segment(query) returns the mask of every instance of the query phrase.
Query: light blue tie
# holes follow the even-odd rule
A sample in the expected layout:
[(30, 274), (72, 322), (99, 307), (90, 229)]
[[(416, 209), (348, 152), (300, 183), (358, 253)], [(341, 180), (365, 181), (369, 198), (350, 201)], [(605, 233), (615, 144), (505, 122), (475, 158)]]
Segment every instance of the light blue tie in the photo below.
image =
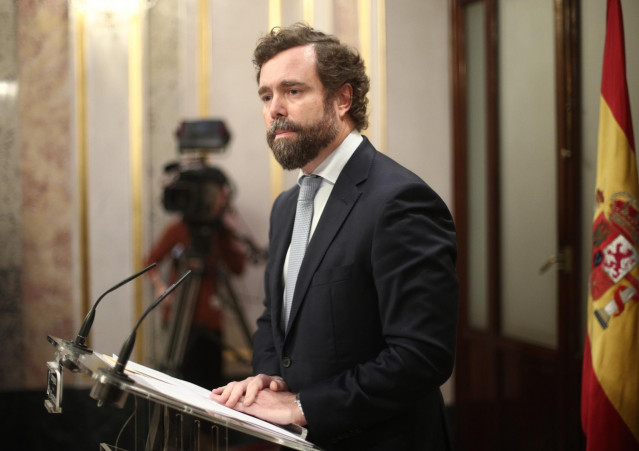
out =
[(315, 195), (321, 183), (322, 178), (314, 175), (306, 176), (302, 177), (296, 212), (294, 225), (290, 248), (289, 258), (286, 281), (286, 293), (283, 312), (284, 328), (286, 332), (288, 324), (296, 282), (298, 275), (307, 247), (313, 214), (313, 204)]

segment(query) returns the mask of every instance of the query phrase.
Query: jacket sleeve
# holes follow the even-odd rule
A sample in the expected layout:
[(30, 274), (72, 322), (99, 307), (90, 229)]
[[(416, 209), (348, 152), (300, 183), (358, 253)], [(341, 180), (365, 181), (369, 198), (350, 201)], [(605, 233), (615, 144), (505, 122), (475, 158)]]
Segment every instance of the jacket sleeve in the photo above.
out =
[(267, 298), (264, 299), (265, 308), (263, 314), (257, 319), (257, 329), (253, 338), (253, 358), (252, 362), (254, 374), (265, 374), (273, 376), (280, 375), (280, 367), (278, 354), (274, 342), (272, 329), (273, 325), (272, 323), (270, 303)]
[(279, 219), (278, 209), (278, 205), (281, 206), (281, 202), (282, 196), (280, 195), (276, 200), (271, 211), (269, 231), (269, 258), (267, 262), (264, 278), (264, 288), (265, 296), (263, 301), (264, 309), (263, 313), (257, 320), (257, 329), (253, 338), (253, 353), (252, 364), (254, 374), (280, 375), (280, 369), (279, 358), (274, 339), (274, 328), (278, 326), (279, 321), (272, 317), (272, 302), (279, 302), (270, 298), (273, 290), (270, 274), (275, 271), (274, 266), (273, 252), (272, 248), (275, 240), (274, 236), (279, 227), (273, 224)]

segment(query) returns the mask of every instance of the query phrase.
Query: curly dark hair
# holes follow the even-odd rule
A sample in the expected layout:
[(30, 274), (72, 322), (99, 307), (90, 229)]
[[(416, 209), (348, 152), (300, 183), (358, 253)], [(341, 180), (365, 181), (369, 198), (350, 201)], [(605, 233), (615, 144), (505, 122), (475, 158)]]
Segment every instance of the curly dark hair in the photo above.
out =
[(275, 27), (266, 35), (259, 40), (254, 53), (253, 63), (257, 70), (257, 81), (259, 85), (262, 65), (282, 51), (298, 46), (311, 45), (315, 48), (317, 63), (316, 69), (320, 80), (326, 91), (326, 99), (330, 100), (343, 85), (347, 83), (351, 85), (353, 90), (352, 101), (349, 113), (358, 131), (368, 128), (367, 106), (368, 102), (367, 95), (370, 84), (368, 77), (365, 72), (364, 62), (357, 51), (341, 43), (338, 38), (314, 29), (303, 23), (297, 23), (289, 27)]

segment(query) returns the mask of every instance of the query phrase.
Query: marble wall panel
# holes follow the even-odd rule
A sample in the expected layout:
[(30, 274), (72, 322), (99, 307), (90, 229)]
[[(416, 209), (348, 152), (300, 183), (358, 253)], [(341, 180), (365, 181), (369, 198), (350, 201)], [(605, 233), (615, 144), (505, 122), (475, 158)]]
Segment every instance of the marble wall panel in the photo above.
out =
[(2, 2), (0, 6), (0, 181), (0, 242), (4, 248), (0, 252), (0, 340), (4, 344), (0, 349), (0, 388), (7, 388), (19, 386), (24, 374), (22, 364), (23, 345), (21, 267), (22, 254), (21, 239), (21, 192), (19, 168), (20, 164), (19, 157), (17, 119), (17, 75), (16, 32), (16, 11), (14, 2)]
[(72, 307), (72, 223), (73, 219), (72, 198), (72, 153), (68, 17), (66, 0), (24, 0), (17, 3), (17, 29), (19, 101), (19, 116), (21, 164), (22, 252), (22, 286), (24, 346), (24, 384), (28, 387), (44, 386), (46, 379), (46, 361), (52, 358), (52, 347), (45, 341), (48, 334), (67, 337), (73, 334)]

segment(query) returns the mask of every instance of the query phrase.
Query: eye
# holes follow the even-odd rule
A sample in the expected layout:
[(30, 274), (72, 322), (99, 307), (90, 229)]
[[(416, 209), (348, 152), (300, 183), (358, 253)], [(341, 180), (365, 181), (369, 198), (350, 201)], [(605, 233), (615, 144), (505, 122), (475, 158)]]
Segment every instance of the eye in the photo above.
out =
[(266, 103), (270, 101), (272, 98), (272, 96), (268, 94), (264, 94), (266, 95), (262, 95), (261, 98), (262, 102)]
[(296, 95), (300, 93), (301, 91), (298, 89), (293, 88), (288, 91), (290, 95)]

